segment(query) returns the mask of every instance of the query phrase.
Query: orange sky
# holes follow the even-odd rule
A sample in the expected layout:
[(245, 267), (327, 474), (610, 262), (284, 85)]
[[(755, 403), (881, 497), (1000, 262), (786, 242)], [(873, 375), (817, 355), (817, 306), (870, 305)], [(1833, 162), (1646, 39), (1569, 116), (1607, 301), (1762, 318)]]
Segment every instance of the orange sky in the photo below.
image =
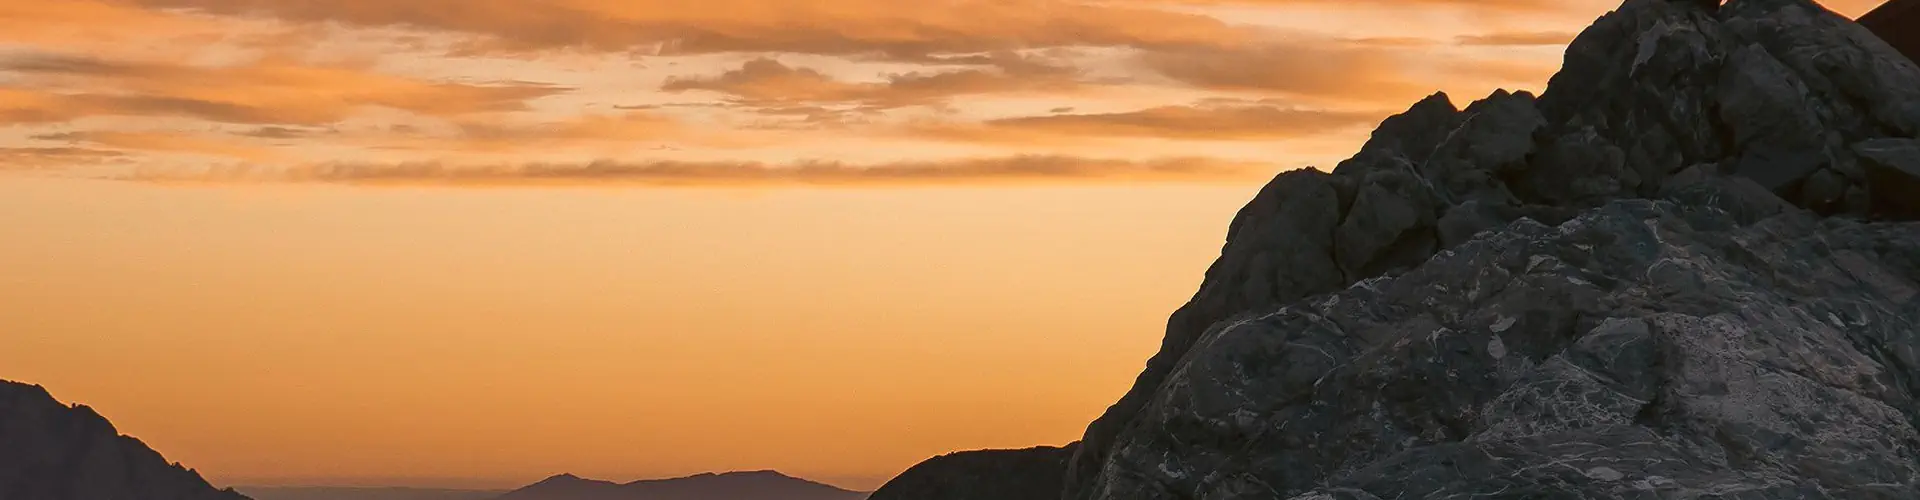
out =
[[(1158, 342), (1165, 316), (1195, 289), (1233, 213), (1274, 171), (1332, 163), (1357, 147), (1374, 121), (1439, 88), (1463, 102), (1499, 87), (1537, 89), (1556, 66), (1563, 43), (1615, 2), (1538, 0), (705, 0), (0, 0), (0, 214), (0, 350), (0, 377), (44, 384), (62, 398), (95, 406), (127, 431), (221, 483), (403, 484), (508, 487), (561, 471), (619, 480), (716, 470), (772, 468), (865, 489), (927, 456), (958, 449), (1065, 443), (1125, 389)], [(1854, 16), (1878, 1), (1829, 2)]]

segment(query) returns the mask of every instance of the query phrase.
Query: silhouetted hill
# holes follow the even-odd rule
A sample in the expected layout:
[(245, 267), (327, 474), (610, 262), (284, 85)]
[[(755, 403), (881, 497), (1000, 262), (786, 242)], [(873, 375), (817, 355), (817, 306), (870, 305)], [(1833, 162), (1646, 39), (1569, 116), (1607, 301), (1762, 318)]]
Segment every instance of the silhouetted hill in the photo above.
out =
[(243, 494), (214, 488), (194, 471), (170, 462), (135, 438), (120, 435), (109, 421), (84, 405), (63, 405), (42, 387), (0, 380), (0, 500), (246, 500)]
[(500, 490), (479, 490), (385, 487), (256, 487), (240, 486), (235, 489), (257, 500), (486, 500), (498, 497), (506, 491)]
[(789, 476), (773, 471), (754, 471), (750, 472), (708, 473), (680, 478), (636, 481), (625, 484), (581, 478), (570, 474), (557, 475), (498, 497), (502, 500), (861, 500), (866, 494)]
[[(1920, 121), (1920, 68), (1874, 33), (1810, 0), (1629, 0), (1578, 35), (1543, 94), (1498, 91), (1461, 109), (1440, 93), (1383, 122), (1359, 152), (1333, 169), (1283, 172), (1262, 189), (1228, 225), (1226, 243), (1193, 299), (1172, 314), (1163, 343), (1129, 392), (1089, 427), (1067, 468), (1061, 490), (1020, 492), (1073, 500), (1293, 499), (1300, 500), (1615, 498), (1920, 499), (1920, 243)], [(1048, 451), (996, 452), (997, 460), (1042, 463)], [(944, 491), (997, 491), (956, 479)]]
[(1077, 444), (1064, 447), (1041, 447), (1019, 450), (990, 450), (954, 453), (932, 458), (905, 471), (872, 494), (870, 500), (964, 500), (981, 499), (1016, 500), (1057, 500), (1066, 466)]

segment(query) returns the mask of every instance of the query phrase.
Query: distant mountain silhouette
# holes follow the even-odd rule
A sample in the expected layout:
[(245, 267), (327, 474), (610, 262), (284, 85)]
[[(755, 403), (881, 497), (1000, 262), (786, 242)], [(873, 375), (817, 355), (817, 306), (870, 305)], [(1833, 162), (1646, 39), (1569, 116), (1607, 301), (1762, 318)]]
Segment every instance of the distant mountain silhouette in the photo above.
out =
[(503, 495), (497, 500), (860, 500), (866, 498), (866, 493), (847, 490), (770, 471), (707, 473), (681, 478), (636, 481), (624, 484), (580, 478), (571, 474), (557, 475)]
[(487, 500), (500, 496), (505, 491), (497, 490), (477, 490), (389, 487), (253, 487), (241, 486), (235, 488), (256, 500)]
[(194, 471), (168, 461), (137, 439), (121, 435), (109, 421), (84, 405), (63, 405), (42, 387), (0, 380), (0, 500), (248, 500), (232, 489), (215, 489)]

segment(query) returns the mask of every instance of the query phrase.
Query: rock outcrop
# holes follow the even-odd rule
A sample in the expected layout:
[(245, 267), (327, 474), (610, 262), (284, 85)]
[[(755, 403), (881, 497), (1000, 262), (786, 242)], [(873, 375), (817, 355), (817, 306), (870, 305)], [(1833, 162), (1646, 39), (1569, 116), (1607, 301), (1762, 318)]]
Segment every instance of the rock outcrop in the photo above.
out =
[[(1920, 70), (1869, 31), (1806, 0), (1735, 0), (1715, 9), (1697, 2), (1632, 0), (1599, 20), (1569, 45), (1564, 64), (1542, 97), (1501, 91), (1458, 111), (1444, 95), (1435, 95), (1383, 123), (1361, 152), (1327, 174), (1307, 170), (1280, 175), (1248, 205), (1229, 229), (1228, 243), (1195, 298), (1173, 316), (1164, 345), (1128, 394), (1091, 426), (1068, 477), (1067, 498), (1116, 498), (1117, 485), (1142, 486), (1168, 475), (1143, 462), (1141, 445), (1154, 435), (1179, 434), (1178, 425), (1220, 425), (1229, 421), (1168, 422), (1156, 404), (1180, 379), (1171, 375), (1208, 356), (1191, 347), (1239, 317), (1347, 288), (1354, 283), (1434, 265), (1433, 256), (1492, 229), (1496, 235), (1522, 219), (1552, 227), (1618, 199), (1670, 199), (1689, 206), (1717, 204), (1737, 223), (1751, 223), (1787, 211), (1857, 218), (1909, 218), (1920, 190), (1914, 190), (1911, 141), (1920, 128)], [(1302, 484), (1273, 485), (1281, 493), (1330, 478), (1323, 473)], [(1289, 393), (1298, 405), (1324, 404), (1307, 393)], [(1172, 481), (1165, 490), (1192, 493), (1194, 485)], [(1328, 474), (1353, 465), (1318, 464)], [(1240, 420), (1262, 414), (1238, 406)], [(1359, 458), (1409, 447), (1395, 444)], [(1325, 448), (1312, 438), (1294, 444)]]
[(11, 500), (247, 500), (235, 491), (214, 488), (194, 471), (170, 462), (135, 438), (121, 435), (110, 422), (86, 406), (62, 404), (41, 387), (0, 380), (0, 499)]
[(1920, 68), (1870, 31), (1807, 0), (1629, 0), (1575, 38), (1544, 94), (1498, 92), (1461, 109), (1439, 93), (1384, 121), (1359, 153), (1327, 173), (1307, 169), (1278, 175), (1237, 215), (1200, 291), (1171, 317), (1163, 344), (1129, 392), (1090, 426), (1063, 480), (1064, 499), (1685, 498), (1911, 498), (1919, 490), (1920, 353), (1920, 226), (1899, 222), (1920, 217)]
[(867, 500), (964, 500), (985, 499), (1008, 500), (1058, 500), (1066, 465), (1078, 444), (1065, 447), (1041, 447), (1019, 450), (992, 450), (954, 453), (933, 458), (912, 467), (874, 492)]

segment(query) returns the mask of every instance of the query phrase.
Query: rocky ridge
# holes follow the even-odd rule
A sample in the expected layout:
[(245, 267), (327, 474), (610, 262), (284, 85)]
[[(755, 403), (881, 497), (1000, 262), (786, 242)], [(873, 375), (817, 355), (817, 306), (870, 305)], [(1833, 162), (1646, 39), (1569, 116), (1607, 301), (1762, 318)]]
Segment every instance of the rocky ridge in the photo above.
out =
[(1920, 68), (1866, 29), (1807, 0), (1628, 1), (1579, 35), (1544, 94), (1497, 92), (1460, 110), (1440, 93), (1383, 122), (1360, 152), (1328, 173), (1305, 169), (1276, 176), (1233, 220), (1223, 251), (1192, 300), (1172, 315), (1162, 347), (1127, 394), (1090, 427), (1069, 465), (1060, 495), (1069, 500), (1168, 498), (1653, 498), (1906, 498), (1920, 486), (1915, 323), (1920, 317), (1920, 228), (1904, 222), (1920, 216)]
[(119, 434), (109, 421), (86, 406), (61, 404), (42, 387), (0, 380), (0, 499), (11, 500), (247, 500), (245, 496), (228, 489), (215, 489), (193, 470), (171, 463), (137, 439)]

